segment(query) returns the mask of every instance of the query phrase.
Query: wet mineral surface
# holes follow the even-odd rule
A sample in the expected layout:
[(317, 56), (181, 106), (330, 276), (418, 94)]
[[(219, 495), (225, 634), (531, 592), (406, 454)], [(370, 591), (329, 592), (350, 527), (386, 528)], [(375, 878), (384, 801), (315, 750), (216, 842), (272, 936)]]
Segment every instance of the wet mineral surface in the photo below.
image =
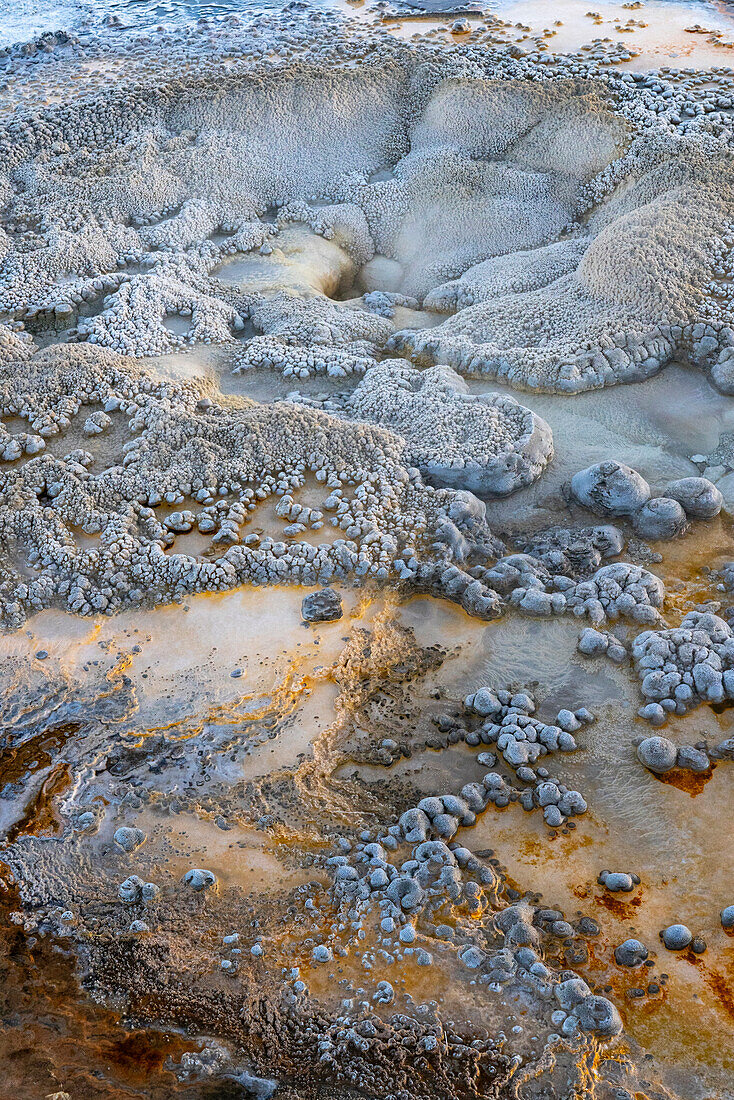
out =
[(732, 73), (725, 12), (657, 4), (608, 5), (586, 14), (569, 2), (550, 18), (530, 3), (448, 14), (375, 4), (347, 14), (307, 6), (127, 32), (68, 29), (4, 49), (0, 137), (0, 745), (2, 1089), (18, 1099), (308, 1097), (730, 1100), (734, 1066), (734, 877), (728, 821), (734, 765), (734, 552)]

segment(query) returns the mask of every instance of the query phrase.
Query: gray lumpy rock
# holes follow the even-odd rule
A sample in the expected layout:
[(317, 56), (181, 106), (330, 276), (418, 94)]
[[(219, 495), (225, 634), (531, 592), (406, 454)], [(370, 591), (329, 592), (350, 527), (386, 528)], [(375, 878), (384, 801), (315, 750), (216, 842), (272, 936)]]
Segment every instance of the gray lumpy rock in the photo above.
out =
[(678, 750), (677, 757), (677, 766), (695, 773), (700, 774), (707, 772), (711, 765), (710, 760), (706, 752), (691, 746), (683, 746)]
[(126, 827), (124, 826), (117, 829), (114, 835), (114, 840), (116, 844), (126, 852), (130, 853), (142, 845), (146, 838), (145, 834), (139, 829), (135, 827)]
[(614, 953), (616, 962), (622, 966), (633, 968), (641, 965), (648, 957), (648, 950), (639, 940), (631, 938), (616, 947)]
[(688, 928), (682, 924), (675, 924), (665, 928), (661, 934), (662, 941), (668, 950), (683, 950), (690, 944), (693, 938), (692, 934)]
[(141, 899), (143, 882), (138, 875), (131, 875), (122, 882), (118, 887), (118, 895), (123, 902), (132, 903)]
[(649, 485), (641, 475), (626, 465), (615, 461), (606, 461), (591, 466), (576, 473), (571, 480), (571, 492), (576, 501), (599, 515), (623, 516), (634, 514), (650, 497), (651, 493)]
[(622, 1019), (616, 1007), (606, 998), (593, 995), (584, 999), (574, 1010), (582, 1030), (605, 1037), (610, 1037), (620, 1034), (623, 1029)]
[(210, 870), (198, 868), (192, 868), (184, 876), (183, 880), (194, 892), (202, 892), (211, 889), (217, 882), (216, 876)]
[(658, 497), (645, 502), (632, 517), (632, 524), (637, 534), (646, 539), (659, 540), (671, 539), (683, 533), (687, 527), (686, 513), (680, 503), (672, 498)]
[(402, 360), (386, 360), (369, 369), (349, 400), (345, 410), (362, 421), (374, 422), (397, 431), (406, 441), (407, 459), (435, 484), (494, 497), (504, 497), (535, 481), (553, 456), (552, 432), (547, 423), (511, 396), (495, 393), (470, 394), (463, 379), (448, 366), (434, 366), (420, 372)]
[(322, 622), (338, 620), (343, 614), (341, 597), (333, 588), (327, 587), (318, 592), (309, 594), (303, 599), (301, 609), (302, 618), (308, 622)]
[(632, 653), (641, 683), (642, 694), (649, 703), (637, 713), (660, 725), (668, 712), (683, 714), (701, 702), (718, 703), (734, 697), (734, 637), (728, 623), (711, 612), (690, 611), (678, 627), (644, 632), (635, 639)]
[(629, 892), (633, 890), (635, 885), (639, 884), (640, 880), (639, 875), (622, 872), (612, 872), (605, 870), (600, 873), (597, 881), (611, 892)]
[(563, 1009), (568, 1012), (572, 1011), (586, 998), (591, 994), (591, 990), (585, 981), (578, 977), (572, 977), (560, 982), (555, 987), (555, 992), (556, 998)]
[(679, 502), (689, 517), (706, 519), (715, 517), (721, 510), (723, 503), (723, 497), (720, 491), (711, 481), (704, 477), (688, 477), (671, 482), (665, 489), (665, 495)]
[(657, 774), (662, 774), (672, 769), (676, 765), (677, 755), (676, 747), (669, 739), (658, 736), (653, 736), (642, 741), (637, 750), (638, 759), (647, 769)]

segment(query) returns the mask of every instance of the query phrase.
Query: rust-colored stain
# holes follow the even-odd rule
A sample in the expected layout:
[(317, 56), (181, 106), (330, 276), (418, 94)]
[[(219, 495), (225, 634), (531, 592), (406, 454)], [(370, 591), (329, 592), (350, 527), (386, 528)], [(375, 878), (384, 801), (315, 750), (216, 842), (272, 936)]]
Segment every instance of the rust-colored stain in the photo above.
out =
[(734, 990), (730, 982), (727, 981), (725, 977), (718, 972), (710, 969), (704, 969), (704, 978), (707, 984), (715, 994), (719, 1003), (730, 1018), (734, 1022)]
[(67, 742), (79, 732), (83, 724), (75, 722), (61, 724), (30, 737), (19, 744), (6, 744), (0, 751), (0, 777), (4, 785), (16, 784), (20, 785), (29, 780), (35, 773), (51, 768), (35, 797), (31, 799), (20, 819), (11, 826), (7, 834), (7, 841), (12, 842), (20, 835), (32, 833), (37, 835), (60, 832), (61, 822), (53, 807), (56, 797), (68, 788), (72, 780), (70, 769), (66, 761), (60, 761), (52, 766), (57, 755)]
[(543, 852), (544, 848), (537, 836), (530, 835), (519, 840), (518, 846), (519, 854), (526, 856), (541, 856)]
[(560, 846), (562, 847), (564, 856), (579, 849), (588, 847), (593, 844), (593, 837), (577, 829), (569, 833), (559, 830), (549, 830), (546, 836), (546, 841), (550, 844), (561, 842)]
[(72, 776), (68, 763), (60, 762), (52, 770), (44, 781), (36, 797), (32, 800), (22, 817), (9, 829), (7, 839), (12, 843), (18, 836), (30, 833), (36, 835), (56, 834), (61, 831), (61, 822), (55, 811), (54, 802), (56, 797), (69, 787), (72, 781)]
[(3, 1098), (12, 1096), (22, 1100), (66, 1093), (80, 1100), (149, 1100), (153, 1095), (170, 1097), (179, 1091), (167, 1061), (178, 1062), (185, 1052), (201, 1050), (201, 1042), (176, 1033), (163, 1032), (154, 1027), (132, 1032), (122, 1025), (116, 1013), (93, 1002), (80, 989), (72, 957), (56, 949), (57, 945), (41, 939), (31, 948), (24, 930), (9, 920), (9, 914), (21, 904), (11, 868), (0, 862), (0, 1013), (4, 1022), (0, 1030), (0, 1062), (3, 1074), (0, 1092)]
[(734, 986), (724, 975), (706, 966), (703, 957), (688, 950), (683, 957), (685, 961), (695, 966), (700, 973), (706, 983), (715, 995), (720, 1006), (734, 1022)]
[(100, 1044), (100, 1056), (112, 1062), (124, 1075), (136, 1080), (144, 1080), (147, 1074), (162, 1070), (171, 1053), (169, 1044), (161, 1041), (161, 1036), (154, 1032), (149, 1034), (140, 1031), (124, 1035), (111, 1041)]
[(661, 782), (672, 786), (688, 794), (693, 798), (697, 797), (702, 791), (712, 776), (715, 765), (711, 765), (706, 772), (696, 773), (687, 769), (675, 768), (663, 774), (650, 773)]
[(3, 785), (21, 782), (30, 775), (50, 765), (54, 757), (67, 741), (82, 728), (80, 723), (65, 723), (28, 738), (18, 745), (9, 744), (0, 750), (0, 775)]
[(636, 895), (628, 898), (604, 891), (594, 899), (596, 904), (601, 906), (620, 919), (627, 920), (631, 919), (635, 914), (633, 910), (640, 907), (643, 899), (641, 895)]

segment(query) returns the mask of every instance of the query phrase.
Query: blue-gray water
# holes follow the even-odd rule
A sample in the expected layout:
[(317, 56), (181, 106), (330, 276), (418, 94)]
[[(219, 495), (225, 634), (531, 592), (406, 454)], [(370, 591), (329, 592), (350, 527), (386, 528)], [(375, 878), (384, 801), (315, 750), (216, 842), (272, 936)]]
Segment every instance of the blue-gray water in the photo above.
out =
[(15, 0), (1, 0), (0, 5), (0, 47), (30, 40), (47, 31), (63, 30), (75, 33), (105, 30), (112, 34), (123, 33), (127, 30), (144, 30), (167, 24), (193, 23), (201, 18), (222, 19), (234, 13), (249, 12), (282, 7), (284, 0)]

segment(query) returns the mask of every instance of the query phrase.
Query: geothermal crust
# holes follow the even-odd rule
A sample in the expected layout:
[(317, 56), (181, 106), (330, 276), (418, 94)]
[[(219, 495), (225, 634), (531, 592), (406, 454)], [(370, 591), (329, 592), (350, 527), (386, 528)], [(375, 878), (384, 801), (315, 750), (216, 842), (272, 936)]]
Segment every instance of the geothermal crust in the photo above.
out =
[[(0, 506), (6, 560), (1, 609), (7, 625), (61, 598), (76, 612), (107, 612), (127, 604), (252, 582), (328, 583), (333, 577), (392, 579), (457, 599), (473, 614), (495, 617), (503, 604), (481, 567), (498, 548), (479, 506), (444, 489), (502, 497), (538, 479), (554, 452), (549, 426), (510, 396), (466, 393), (457, 374), (498, 376), (529, 388), (571, 391), (647, 377), (675, 356), (698, 364), (725, 391), (731, 355), (728, 300), (716, 288), (727, 277), (731, 156), (715, 125), (682, 127), (629, 77), (586, 78), (468, 49), (447, 56), (394, 42), (377, 56), (358, 42), (359, 74), (345, 45), (341, 61), (323, 68), (299, 52), (266, 76), (257, 58), (222, 77), (143, 85), (52, 108), (0, 131), (0, 193), (4, 201), (0, 294), (5, 480)], [(301, 410), (220, 403), (207, 387), (156, 381), (128, 361), (202, 344), (218, 344), (233, 357), (233, 371), (276, 370), (294, 379), (363, 377), (352, 393), (326, 400), (300, 395)], [(325, 497), (311, 511), (294, 498), (286, 531), (240, 536), (258, 500), (290, 494), (312, 476), (324, 485)], [(654, 500), (634, 517), (641, 537), (664, 539), (685, 530), (686, 485), (681, 500)], [(551, 594), (542, 578), (527, 595), (516, 592), (512, 602), (536, 614), (581, 606), (570, 589)], [(194, 530), (213, 536), (209, 559), (168, 549), (167, 539)], [(330, 509), (344, 537), (324, 543), (298, 536), (319, 526)], [(421, 372), (390, 356), (396, 350), (437, 367)], [(592, 617), (602, 618), (599, 582), (591, 579)], [(95, 548), (79, 548), (74, 529), (101, 537)], [(28, 334), (62, 344), (35, 353)], [(103, 444), (115, 426), (123, 439), (115, 454)], [(49, 446), (73, 426), (74, 446)], [(657, 606), (644, 582), (638, 599)]]
[[(0, 623), (11, 631), (47, 607), (92, 617), (249, 586), (301, 585), (299, 631), (340, 620), (347, 644), (328, 674), (338, 690), (335, 721), (290, 768), (242, 782), (249, 749), (291, 727), (277, 697), (250, 741), (250, 718), (225, 735), (217, 713), (141, 736), (133, 721), (138, 701), (121, 662), (94, 704), (47, 680), (44, 707), (8, 705), (14, 747), (53, 719), (73, 718), (68, 781), (55, 834), (13, 833), (4, 852), (27, 931), (72, 941), (91, 996), (217, 1039), (176, 1067), (180, 1081), (223, 1077), (266, 1099), (282, 1077), (304, 1096), (364, 1094), (388, 1100), (516, 1096), (537, 1078), (553, 1081), (549, 1095), (583, 1096), (608, 1043), (603, 1098), (626, 1095), (615, 1042), (625, 1026), (614, 998), (569, 967), (601, 929), (592, 918), (566, 915), (513, 887), (491, 854), (471, 851), (466, 830), (513, 803), (554, 837), (582, 828), (588, 800), (561, 768), (595, 721), (587, 707), (554, 707), (543, 719), (523, 685), (481, 686), (435, 719), (428, 750), (475, 749), (476, 774), (456, 789), (422, 792), (392, 776), (376, 797), (366, 781), (333, 776), (342, 765), (391, 766), (411, 754), (389, 736), (384, 707), (414, 719), (411, 691), (446, 658), (391, 620), (354, 628), (341, 601), (348, 587), (444, 597), (474, 617), (578, 618), (578, 652), (632, 667), (645, 702), (638, 715), (656, 727), (701, 705), (734, 701), (734, 634), (709, 607), (670, 623), (656, 545), (716, 518), (724, 497), (708, 477), (678, 477), (655, 496), (644, 475), (615, 458), (578, 470), (558, 495), (559, 525), (500, 536), (492, 525), (492, 501), (525, 491), (552, 470), (554, 442), (550, 424), (511, 395), (476, 388), (485, 377), (527, 392), (572, 393), (646, 379), (674, 360), (702, 370), (722, 393), (734, 393), (732, 266), (734, 179), (728, 114), (712, 110), (685, 122), (679, 92), (645, 76), (602, 74), (595, 66), (464, 46), (452, 52), (383, 38), (315, 42), (319, 18), (289, 13), (229, 65), (143, 80), (5, 118), (0, 132)], [(155, 849), (144, 814), (179, 816), (183, 807), (223, 833), (239, 828), (300, 844), (299, 884), (257, 901), (229, 888), (201, 857), (174, 872)], [(629, 735), (622, 750), (642, 776), (680, 770), (702, 776), (734, 757), (730, 738), (712, 749)], [(529, 1015), (536, 1051), (509, 1056), (496, 1005), (505, 997)], [(432, 982), (465, 983), (476, 1026), (443, 1018)], [(261, 403), (234, 391), (254, 378), (294, 384), (286, 399)], [(615, 962), (631, 970), (647, 964), (651, 946), (631, 937), (616, 945)], [(632, 893), (639, 874), (603, 870), (597, 882), (612, 895)], [(664, 950), (684, 950), (688, 928), (672, 923), (661, 933)], [(211, 362), (233, 375), (227, 395)], [(425, 990), (417, 1007), (402, 975)], [(220, 358), (197, 363), (203, 344)], [(734, 587), (731, 562), (720, 587)]]

